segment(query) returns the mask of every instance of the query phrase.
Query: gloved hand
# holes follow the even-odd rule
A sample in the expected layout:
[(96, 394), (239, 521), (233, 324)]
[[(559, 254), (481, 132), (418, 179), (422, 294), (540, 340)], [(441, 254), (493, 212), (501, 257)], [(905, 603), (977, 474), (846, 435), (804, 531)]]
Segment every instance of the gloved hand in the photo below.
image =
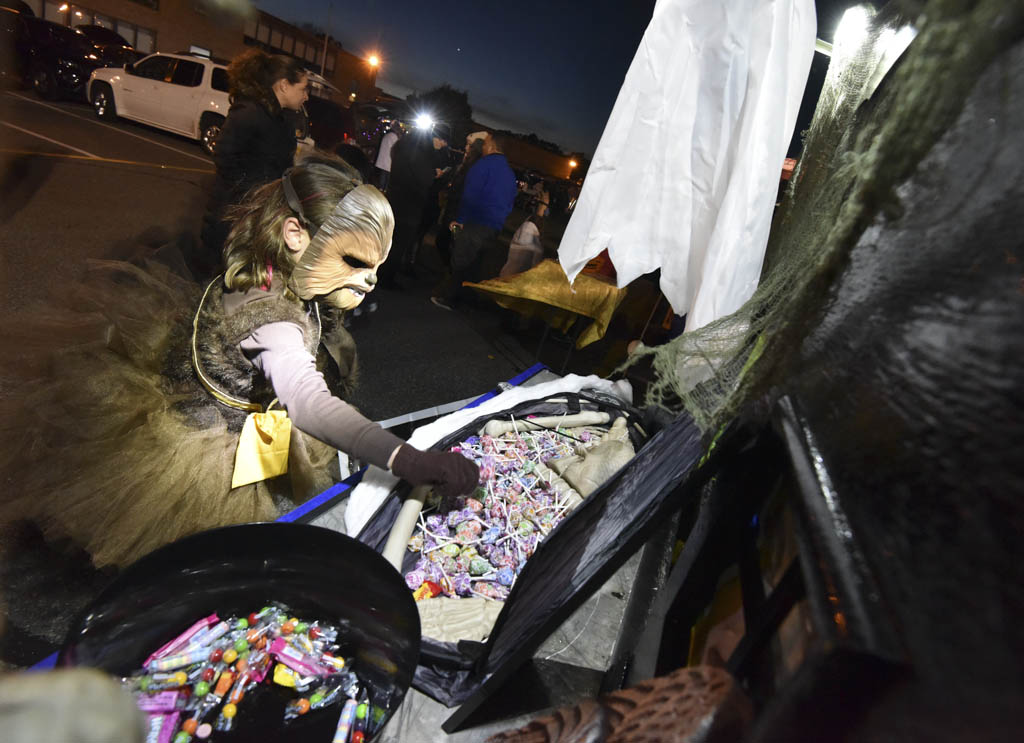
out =
[(443, 497), (469, 494), (479, 483), (479, 467), (459, 453), (432, 451), (421, 451), (407, 444), (403, 444), (395, 456), (390, 469), (394, 474), (414, 485), (433, 485), (436, 493)]

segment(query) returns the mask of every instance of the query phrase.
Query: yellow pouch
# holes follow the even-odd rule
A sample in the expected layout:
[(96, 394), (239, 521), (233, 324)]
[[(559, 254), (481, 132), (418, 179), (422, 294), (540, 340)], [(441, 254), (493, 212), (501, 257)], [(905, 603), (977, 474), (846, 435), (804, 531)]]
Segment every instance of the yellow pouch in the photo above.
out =
[(287, 473), (289, 446), (292, 424), (285, 410), (269, 410), (263, 413), (250, 413), (245, 420), (236, 451), (231, 487), (234, 488), (268, 479)]

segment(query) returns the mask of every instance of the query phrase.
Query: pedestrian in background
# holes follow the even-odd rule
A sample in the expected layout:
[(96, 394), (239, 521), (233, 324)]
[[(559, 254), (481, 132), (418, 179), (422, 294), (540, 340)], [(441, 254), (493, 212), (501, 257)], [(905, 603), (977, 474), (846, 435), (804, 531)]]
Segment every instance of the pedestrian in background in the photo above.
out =
[(483, 141), (488, 133), (481, 131), (467, 135), (465, 149), (462, 161), (454, 174), (445, 204), (441, 215), (440, 226), (436, 243), (437, 250), (445, 265), (449, 264), (451, 255), (450, 251), (453, 237), (450, 225), (456, 220), (465, 184), (465, 180), (469, 170), (483, 155)]
[(437, 225), (441, 212), (441, 194), (450, 187), (453, 175), (452, 154), (448, 144), (451, 137), (449, 128), (443, 124), (438, 124), (433, 127), (434, 161), (435, 176), (430, 188), (424, 207), (415, 243), (417, 250), (423, 243), (424, 239)]
[(445, 132), (420, 129), (400, 139), (392, 151), (392, 166), (387, 195), (395, 216), (395, 227), (391, 253), (379, 272), (382, 286), (393, 287), (410, 280), (416, 256), (416, 248), (423, 216), (433, 183), (438, 175), (436, 164), (436, 152), (447, 145)]
[(250, 49), (232, 60), (227, 69), (231, 107), (216, 144), (214, 159), (216, 174), (214, 188), (208, 203), (201, 234), (202, 251), (195, 259), (193, 269), (200, 278), (212, 276), (222, 270), (222, 250), (230, 227), (224, 218), (227, 207), (241, 202), (250, 189), (281, 177), (282, 173), (293, 164), (297, 145), (294, 123), (286, 118), (284, 110), (299, 111), (308, 98), (308, 75), (299, 60), (281, 55), (269, 55), (259, 49)]
[(391, 124), (388, 130), (383, 136), (380, 143), (375, 165), (378, 186), (383, 193), (387, 191), (392, 165), (392, 151), (399, 138), (400, 126), (397, 121)]
[(497, 238), (514, 204), (517, 188), (515, 175), (494, 136), (489, 133), (484, 138), (482, 147), (483, 157), (472, 166), (467, 174), (457, 219), (448, 226), (455, 233), (450, 264), (450, 273), (430, 298), (436, 306), (451, 310), (461, 291), (463, 281), (489, 278), (481, 275), (480, 261), (497, 248)]

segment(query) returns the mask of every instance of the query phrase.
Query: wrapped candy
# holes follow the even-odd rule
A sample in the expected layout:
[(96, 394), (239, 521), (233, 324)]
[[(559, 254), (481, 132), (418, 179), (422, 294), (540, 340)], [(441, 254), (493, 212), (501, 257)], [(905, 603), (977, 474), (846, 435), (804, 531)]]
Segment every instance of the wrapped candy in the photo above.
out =
[[(428, 509), (437, 508), (435, 512), (424, 515), (419, 533), (410, 540), (409, 549), (422, 555), (406, 580), (419, 599), (424, 593), (419, 579), (437, 584), (446, 596), (465, 596), (467, 578), (473, 583), (472, 593), (501, 599), (539, 543), (568, 513), (550, 484), (538, 475), (537, 465), (553, 458), (579, 454), (588, 445), (561, 433), (545, 430), (511, 431), (502, 436), (471, 436), (449, 449), (476, 463), (480, 469), (480, 484), (472, 494), (435, 501), (428, 499)], [(590, 434), (578, 437), (590, 442)], [(495, 577), (495, 571), (502, 571), (500, 580)]]
[(487, 560), (482, 557), (475, 557), (470, 561), (468, 566), (470, 574), (474, 576), (479, 576), (484, 575), (491, 571), (492, 566)]
[(405, 579), (407, 585), (412, 591), (418, 588), (426, 579), (424, 571), (420, 570), (413, 570), (406, 574)]

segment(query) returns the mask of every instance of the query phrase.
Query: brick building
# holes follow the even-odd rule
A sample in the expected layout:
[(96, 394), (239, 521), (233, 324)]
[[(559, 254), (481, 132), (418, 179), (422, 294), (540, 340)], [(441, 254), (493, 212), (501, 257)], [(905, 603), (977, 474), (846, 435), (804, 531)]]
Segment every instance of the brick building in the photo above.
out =
[(156, 51), (173, 52), (194, 51), (227, 60), (252, 46), (302, 59), (310, 70), (320, 73), (342, 92), (341, 97), (350, 100), (373, 97), (377, 71), (362, 58), (344, 51), (340, 45), (330, 39), (325, 52), (324, 38), (298, 28), (262, 11), (252, 9), (246, 14), (217, 10), (214, 4), (205, 0), (83, 0), (79, 3), (56, 0), (24, 0), (39, 17), (66, 25), (97, 24), (115, 31), (125, 38), (138, 50), (145, 53)]

